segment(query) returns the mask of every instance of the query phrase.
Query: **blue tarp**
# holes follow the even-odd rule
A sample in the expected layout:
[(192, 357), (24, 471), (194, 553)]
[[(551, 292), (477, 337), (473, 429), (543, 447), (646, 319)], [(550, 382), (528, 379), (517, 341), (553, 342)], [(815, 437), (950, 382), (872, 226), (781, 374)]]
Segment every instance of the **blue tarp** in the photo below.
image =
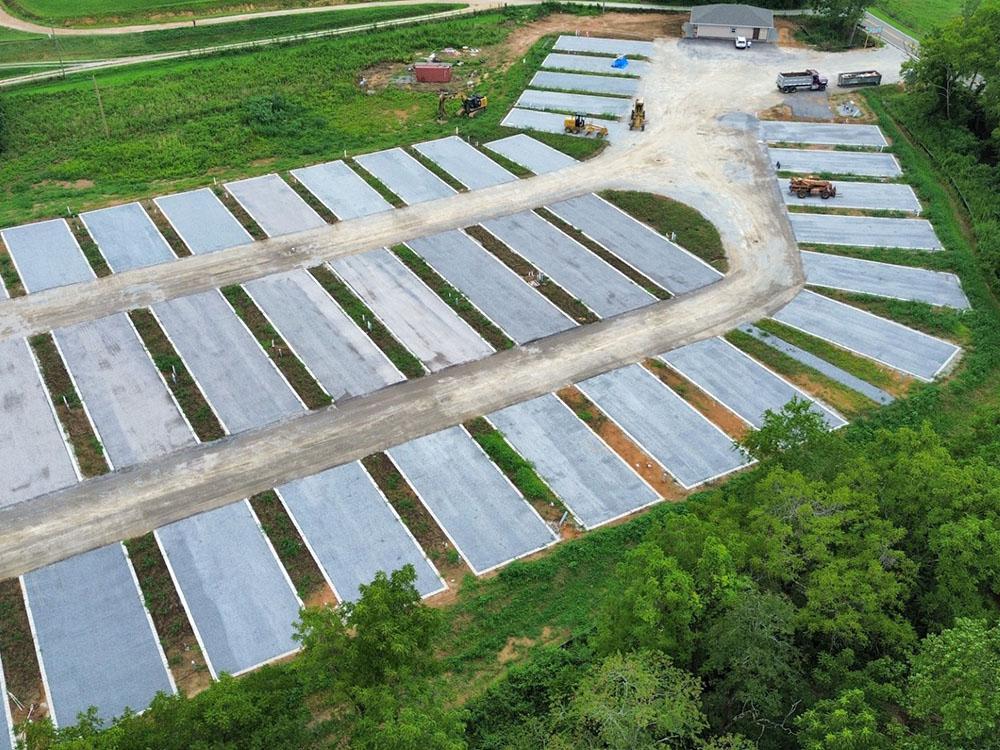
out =
[(618, 69), (625, 69), (628, 65), (628, 61), (624, 55), (618, 57), (612, 62), (611, 67)]

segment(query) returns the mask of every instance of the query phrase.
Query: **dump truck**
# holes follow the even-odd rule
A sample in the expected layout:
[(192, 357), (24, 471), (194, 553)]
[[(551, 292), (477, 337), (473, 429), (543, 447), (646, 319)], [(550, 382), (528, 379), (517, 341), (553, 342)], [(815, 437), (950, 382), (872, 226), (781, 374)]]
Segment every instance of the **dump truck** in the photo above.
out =
[(637, 98), (631, 111), (629, 122), (629, 129), (632, 130), (638, 129), (644, 131), (646, 122), (646, 117), (643, 98)]
[(881, 84), (882, 76), (880, 72), (876, 70), (869, 70), (867, 71), (860, 71), (840, 73), (838, 76), (838, 86), (843, 87), (847, 87), (871, 85), (876, 86)]
[(804, 71), (779, 73), (776, 80), (777, 88), (784, 93), (790, 93), (799, 90), (815, 90), (822, 91), (826, 89), (829, 80), (811, 68)]
[(831, 181), (812, 176), (807, 177), (792, 177), (789, 183), (789, 193), (797, 195), (800, 198), (805, 198), (809, 196), (818, 196), (823, 199), (827, 199), (836, 196), (837, 192), (836, 185)]
[(586, 120), (583, 114), (577, 114), (571, 117), (567, 117), (564, 121), (564, 129), (566, 133), (589, 135), (593, 135), (598, 138), (606, 137), (609, 131), (606, 126), (597, 125)]

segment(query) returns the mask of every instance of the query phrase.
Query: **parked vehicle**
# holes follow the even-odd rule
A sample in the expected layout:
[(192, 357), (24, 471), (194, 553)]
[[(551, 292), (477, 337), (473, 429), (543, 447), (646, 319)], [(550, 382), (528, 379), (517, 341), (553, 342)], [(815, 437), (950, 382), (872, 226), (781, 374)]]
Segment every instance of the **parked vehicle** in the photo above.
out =
[(800, 199), (809, 196), (818, 196), (823, 199), (837, 196), (837, 189), (835, 184), (829, 180), (825, 180), (812, 176), (806, 177), (792, 177), (789, 183), (789, 193), (797, 195)]
[(750, 47), (751, 43), (746, 37), (740, 36), (735, 37), (735, 47), (738, 49), (745, 49)]
[(828, 80), (825, 76), (821, 76), (816, 70), (809, 69), (804, 71), (779, 73), (776, 80), (777, 88), (784, 93), (790, 93), (799, 90), (816, 90), (821, 91), (825, 90), (828, 84)]
[(578, 114), (564, 119), (564, 130), (566, 133), (577, 134), (587, 136), (593, 135), (597, 138), (607, 137), (609, 131), (607, 127), (587, 121), (583, 114)]
[(876, 86), (881, 84), (882, 77), (880, 72), (876, 70), (870, 70), (866, 71), (847, 72), (838, 74), (838, 86), (842, 87), (846, 87), (870, 85)]

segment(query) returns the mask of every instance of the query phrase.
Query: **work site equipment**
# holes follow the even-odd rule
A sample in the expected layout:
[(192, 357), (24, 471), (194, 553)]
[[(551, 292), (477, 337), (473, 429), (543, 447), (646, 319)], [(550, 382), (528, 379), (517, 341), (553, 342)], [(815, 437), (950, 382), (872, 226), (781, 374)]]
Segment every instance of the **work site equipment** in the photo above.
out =
[(488, 105), (488, 97), (475, 93), (467, 96), (462, 93), (440, 92), (439, 97), (437, 119), (442, 122), (448, 120), (448, 115), (445, 108), (445, 103), (452, 99), (459, 99), (461, 102), (461, 107), (457, 114), (459, 116), (473, 118), (480, 112), (485, 110)]
[(800, 199), (809, 196), (818, 196), (824, 199), (836, 196), (837, 192), (836, 186), (832, 181), (810, 176), (808, 177), (792, 177), (789, 183), (789, 193), (797, 195)]
[(776, 80), (777, 88), (784, 93), (790, 93), (799, 90), (815, 90), (822, 91), (826, 89), (829, 80), (811, 68), (804, 71), (779, 73)]
[(845, 87), (871, 85), (876, 86), (881, 84), (882, 76), (880, 72), (876, 70), (869, 70), (867, 71), (846, 72), (838, 74), (838, 86)]
[(581, 114), (577, 114), (572, 117), (569, 117), (564, 120), (564, 128), (565, 132), (574, 134), (593, 135), (599, 138), (606, 137), (609, 131), (607, 127), (594, 124), (586, 121), (585, 116)]
[(646, 122), (646, 116), (644, 108), (644, 100), (641, 98), (637, 98), (631, 111), (629, 122), (629, 126), (630, 130), (640, 129), (644, 131)]

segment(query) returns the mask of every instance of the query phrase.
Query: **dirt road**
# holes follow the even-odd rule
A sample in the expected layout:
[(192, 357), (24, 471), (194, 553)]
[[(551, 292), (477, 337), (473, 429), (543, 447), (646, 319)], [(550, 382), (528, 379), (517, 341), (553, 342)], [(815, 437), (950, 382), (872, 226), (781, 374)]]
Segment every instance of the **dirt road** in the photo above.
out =
[(807, 50), (770, 49), (752, 57), (727, 46), (660, 40), (650, 74), (642, 83), (651, 122), (645, 133), (630, 134), (592, 161), (553, 174), (393, 212), (359, 222), (346, 222), (306, 235), (244, 247), (0, 303), (0, 337), (30, 333), (193, 292), (452, 227), (468, 226), (483, 218), (606, 187), (637, 188), (665, 194), (696, 207), (719, 228), (732, 269), (725, 280), (697, 292), (382, 391), (270, 427), (183, 452), (0, 511), (0, 579), (232, 501), (290, 479), (305, 476), (690, 341), (714, 335), (773, 310), (789, 300), (803, 283), (799, 257), (764, 148), (756, 139), (756, 121), (748, 114), (779, 102), (770, 67), (879, 68), (890, 77), (897, 74), (902, 53), (890, 58), (885, 50), (849, 53), (836, 58)]

